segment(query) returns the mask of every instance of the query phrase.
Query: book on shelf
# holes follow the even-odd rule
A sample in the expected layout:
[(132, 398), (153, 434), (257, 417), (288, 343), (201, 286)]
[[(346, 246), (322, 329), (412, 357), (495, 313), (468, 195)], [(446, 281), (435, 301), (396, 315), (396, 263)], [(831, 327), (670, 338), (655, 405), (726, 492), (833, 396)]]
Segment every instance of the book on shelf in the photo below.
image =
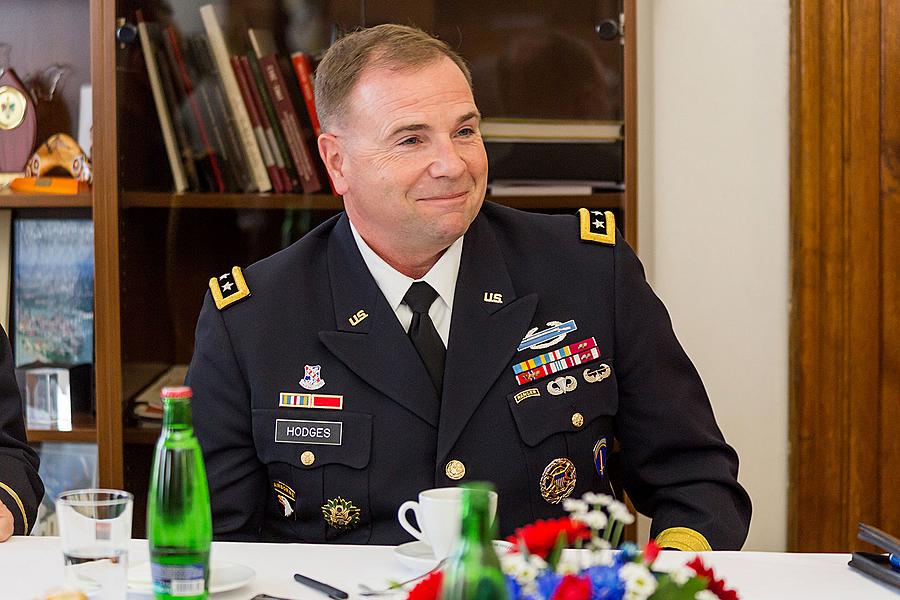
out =
[(512, 142), (549, 143), (611, 142), (623, 139), (623, 123), (618, 121), (572, 120), (511, 119), (493, 118), (485, 118), (479, 126), (483, 139)]
[(279, 122), (304, 192), (312, 193), (321, 190), (321, 183), (317, 172), (317, 168), (307, 143), (305, 132), (279, 63), (277, 49), (272, 33), (267, 30), (251, 28), (247, 31), (251, 45), (258, 59), (259, 65), (269, 93), (276, 110)]
[(251, 48), (241, 59), (242, 65), (248, 70), (254, 84), (254, 88), (258, 94), (263, 108), (263, 114), (270, 125), (273, 138), (275, 143), (274, 147), (278, 150), (276, 157), (280, 157), (280, 163), (290, 184), (290, 191), (302, 192), (302, 186), (285, 139), (276, 111), (269, 94), (256, 54)]
[(227, 100), (241, 145), (245, 149), (249, 168), (257, 189), (262, 192), (272, 190), (272, 185), (260, 149), (254, 134), (247, 109), (242, 100), (236, 79), (230, 64), (231, 53), (228, 48), (217, 12), (222, 9), (220, 5), (207, 4), (200, 7), (200, 15), (217, 68), (223, 85), (224, 95)]
[(157, 62), (160, 79), (166, 92), (165, 97), (169, 110), (176, 140), (179, 148), (181, 161), (187, 181), (189, 190), (200, 190), (200, 185), (197, 173), (196, 158), (193, 151), (191, 138), (186, 129), (179, 99), (185, 96), (177, 91), (181, 80), (173, 73), (165, 48), (157, 49)]
[[(291, 61), (307, 111), (313, 135), (312, 151), (315, 157), (319, 157), (317, 145), (317, 140), (322, 131), (315, 104), (312, 62), (308, 54), (298, 51), (291, 54)], [(319, 158), (320, 174), (329, 182), (329, 187), (333, 196), (338, 196), (330, 176), (323, 162)]]
[(192, 156), (198, 157), (195, 162), (198, 179), (198, 191), (222, 192), (225, 188), (224, 178), (208, 132), (200, 101), (194, 89), (194, 80), (188, 66), (177, 30), (171, 25), (165, 29), (164, 45), (174, 78), (177, 82), (176, 87), (181, 95), (181, 114), (185, 128), (191, 140)]
[(213, 59), (208, 41), (203, 35), (187, 37), (188, 65), (192, 70), (196, 82), (195, 87), (199, 93), (214, 147), (219, 157), (225, 179), (226, 191), (254, 191), (256, 187), (248, 167), (246, 156), (236, 133), (236, 125), (228, 109), (221, 83), (221, 76)]
[(19, 218), (14, 220), (12, 308), (12, 327), (13, 349), (16, 366), (38, 361), (56, 363), (93, 363), (93, 222), (89, 219), (59, 219)]
[(282, 193), (286, 191), (280, 172), (277, 168), (267, 136), (264, 130), (260, 116), (260, 108), (255, 99), (245, 72), (237, 55), (232, 55), (230, 60), (242, 97), (247, 109), (251, 124), (275, 193)]
[(175, 192), (182, 192), (188, 189), (188, 183), (176, 137), (169, 105), (166, 100), (166, 96), (161, 79), (157, 59), (156, 39), (151, 39), (150, 32), (141, 10), (136, 10), (137, 28), (155, 106), (160, 125), (167, 157), (173, 180)]

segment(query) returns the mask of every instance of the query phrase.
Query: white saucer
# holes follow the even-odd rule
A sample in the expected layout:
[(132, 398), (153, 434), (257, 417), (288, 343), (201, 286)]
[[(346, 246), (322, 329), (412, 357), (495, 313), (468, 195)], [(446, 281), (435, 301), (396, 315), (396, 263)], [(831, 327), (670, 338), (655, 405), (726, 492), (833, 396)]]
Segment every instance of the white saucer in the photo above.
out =
[[(236, 563), (213, 561), (211, 565), (209, 592), (211, 594), (219, 593), (237, 589), (251, 582), (255, 576), (255, 571), (250, 567)], [(145, 562), (129, 568), (127, 582), (129, 592), (144, 594), (152, 594), (152, 581), (149, 562)]]
[[(415, 570), (424, 569), (433, 569), (438, 563), (430, 546), (422, 541), (415, 541), (402, 544), (394, 548), (394, 554), (403, 565)], [(495, 551), (499, 554), (505, 553), (515, 546), (505, 540), (494, 540), (493, 544)]]

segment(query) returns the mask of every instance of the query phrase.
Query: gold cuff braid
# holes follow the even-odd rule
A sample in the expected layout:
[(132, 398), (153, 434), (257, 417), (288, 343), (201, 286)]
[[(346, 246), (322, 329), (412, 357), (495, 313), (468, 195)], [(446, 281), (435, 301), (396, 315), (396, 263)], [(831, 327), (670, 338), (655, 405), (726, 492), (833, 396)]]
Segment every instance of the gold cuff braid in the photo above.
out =
[(706, 538), (700, 533), (692, 529), (684, 527), (674, 527), (662, 531), (656, 538), (656, 542), (659, 546), (684, 551), (692, 551), (696, 552), (707, 551), (711, 551), (712, 549)]
[(0, 482), (0, 487), (8, 493), (15, 501), (22, 515), (23, 520), (24, 524), (24, 534), (28, 536), (29, 526), (27, 515), (23, 504), (21, 500), (15, 491), (10, 487), (2, 482)]

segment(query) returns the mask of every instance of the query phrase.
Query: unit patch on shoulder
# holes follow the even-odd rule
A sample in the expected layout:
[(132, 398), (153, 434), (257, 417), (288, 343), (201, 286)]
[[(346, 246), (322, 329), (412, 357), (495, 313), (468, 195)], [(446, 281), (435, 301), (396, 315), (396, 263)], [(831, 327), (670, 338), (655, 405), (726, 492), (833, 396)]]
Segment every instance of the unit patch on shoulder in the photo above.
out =
[(230, 305), (250, 295), (250, 291), (242, 274), (240, 267), (234, 266), (230, 272), (217, 277), (212, 277), (209, 281), (209, 286), (217, 308), (221, 310)]
[(615, 219), (614, 214), (610, 211), (589, 210), (586, 208), (580, 208), (578, 212), (580, 219), (580, 236), (581, 240), (594, 242), (609, 245), (615, 245), (616, 239)]

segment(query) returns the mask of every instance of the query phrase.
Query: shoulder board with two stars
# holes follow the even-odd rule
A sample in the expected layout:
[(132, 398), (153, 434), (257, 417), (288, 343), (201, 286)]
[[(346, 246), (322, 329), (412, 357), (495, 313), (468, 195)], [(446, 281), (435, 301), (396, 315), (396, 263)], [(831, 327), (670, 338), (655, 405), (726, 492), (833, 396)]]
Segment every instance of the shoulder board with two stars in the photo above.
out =
[(221, 310), (232, 304), (249, 296), (250, 292), (242, 273), (240, 267), (234, 266), (231, 271), (220, 276), (210, 278), (209, 282), (209, 286), (217, 308)]
[(581, 240), (610, 245), (616, 245), (616, 227), (614, 214), (610, 211), (589, 210), (586, 208), (580, 208), (578, 212), (580, 219), (580, 236)]

